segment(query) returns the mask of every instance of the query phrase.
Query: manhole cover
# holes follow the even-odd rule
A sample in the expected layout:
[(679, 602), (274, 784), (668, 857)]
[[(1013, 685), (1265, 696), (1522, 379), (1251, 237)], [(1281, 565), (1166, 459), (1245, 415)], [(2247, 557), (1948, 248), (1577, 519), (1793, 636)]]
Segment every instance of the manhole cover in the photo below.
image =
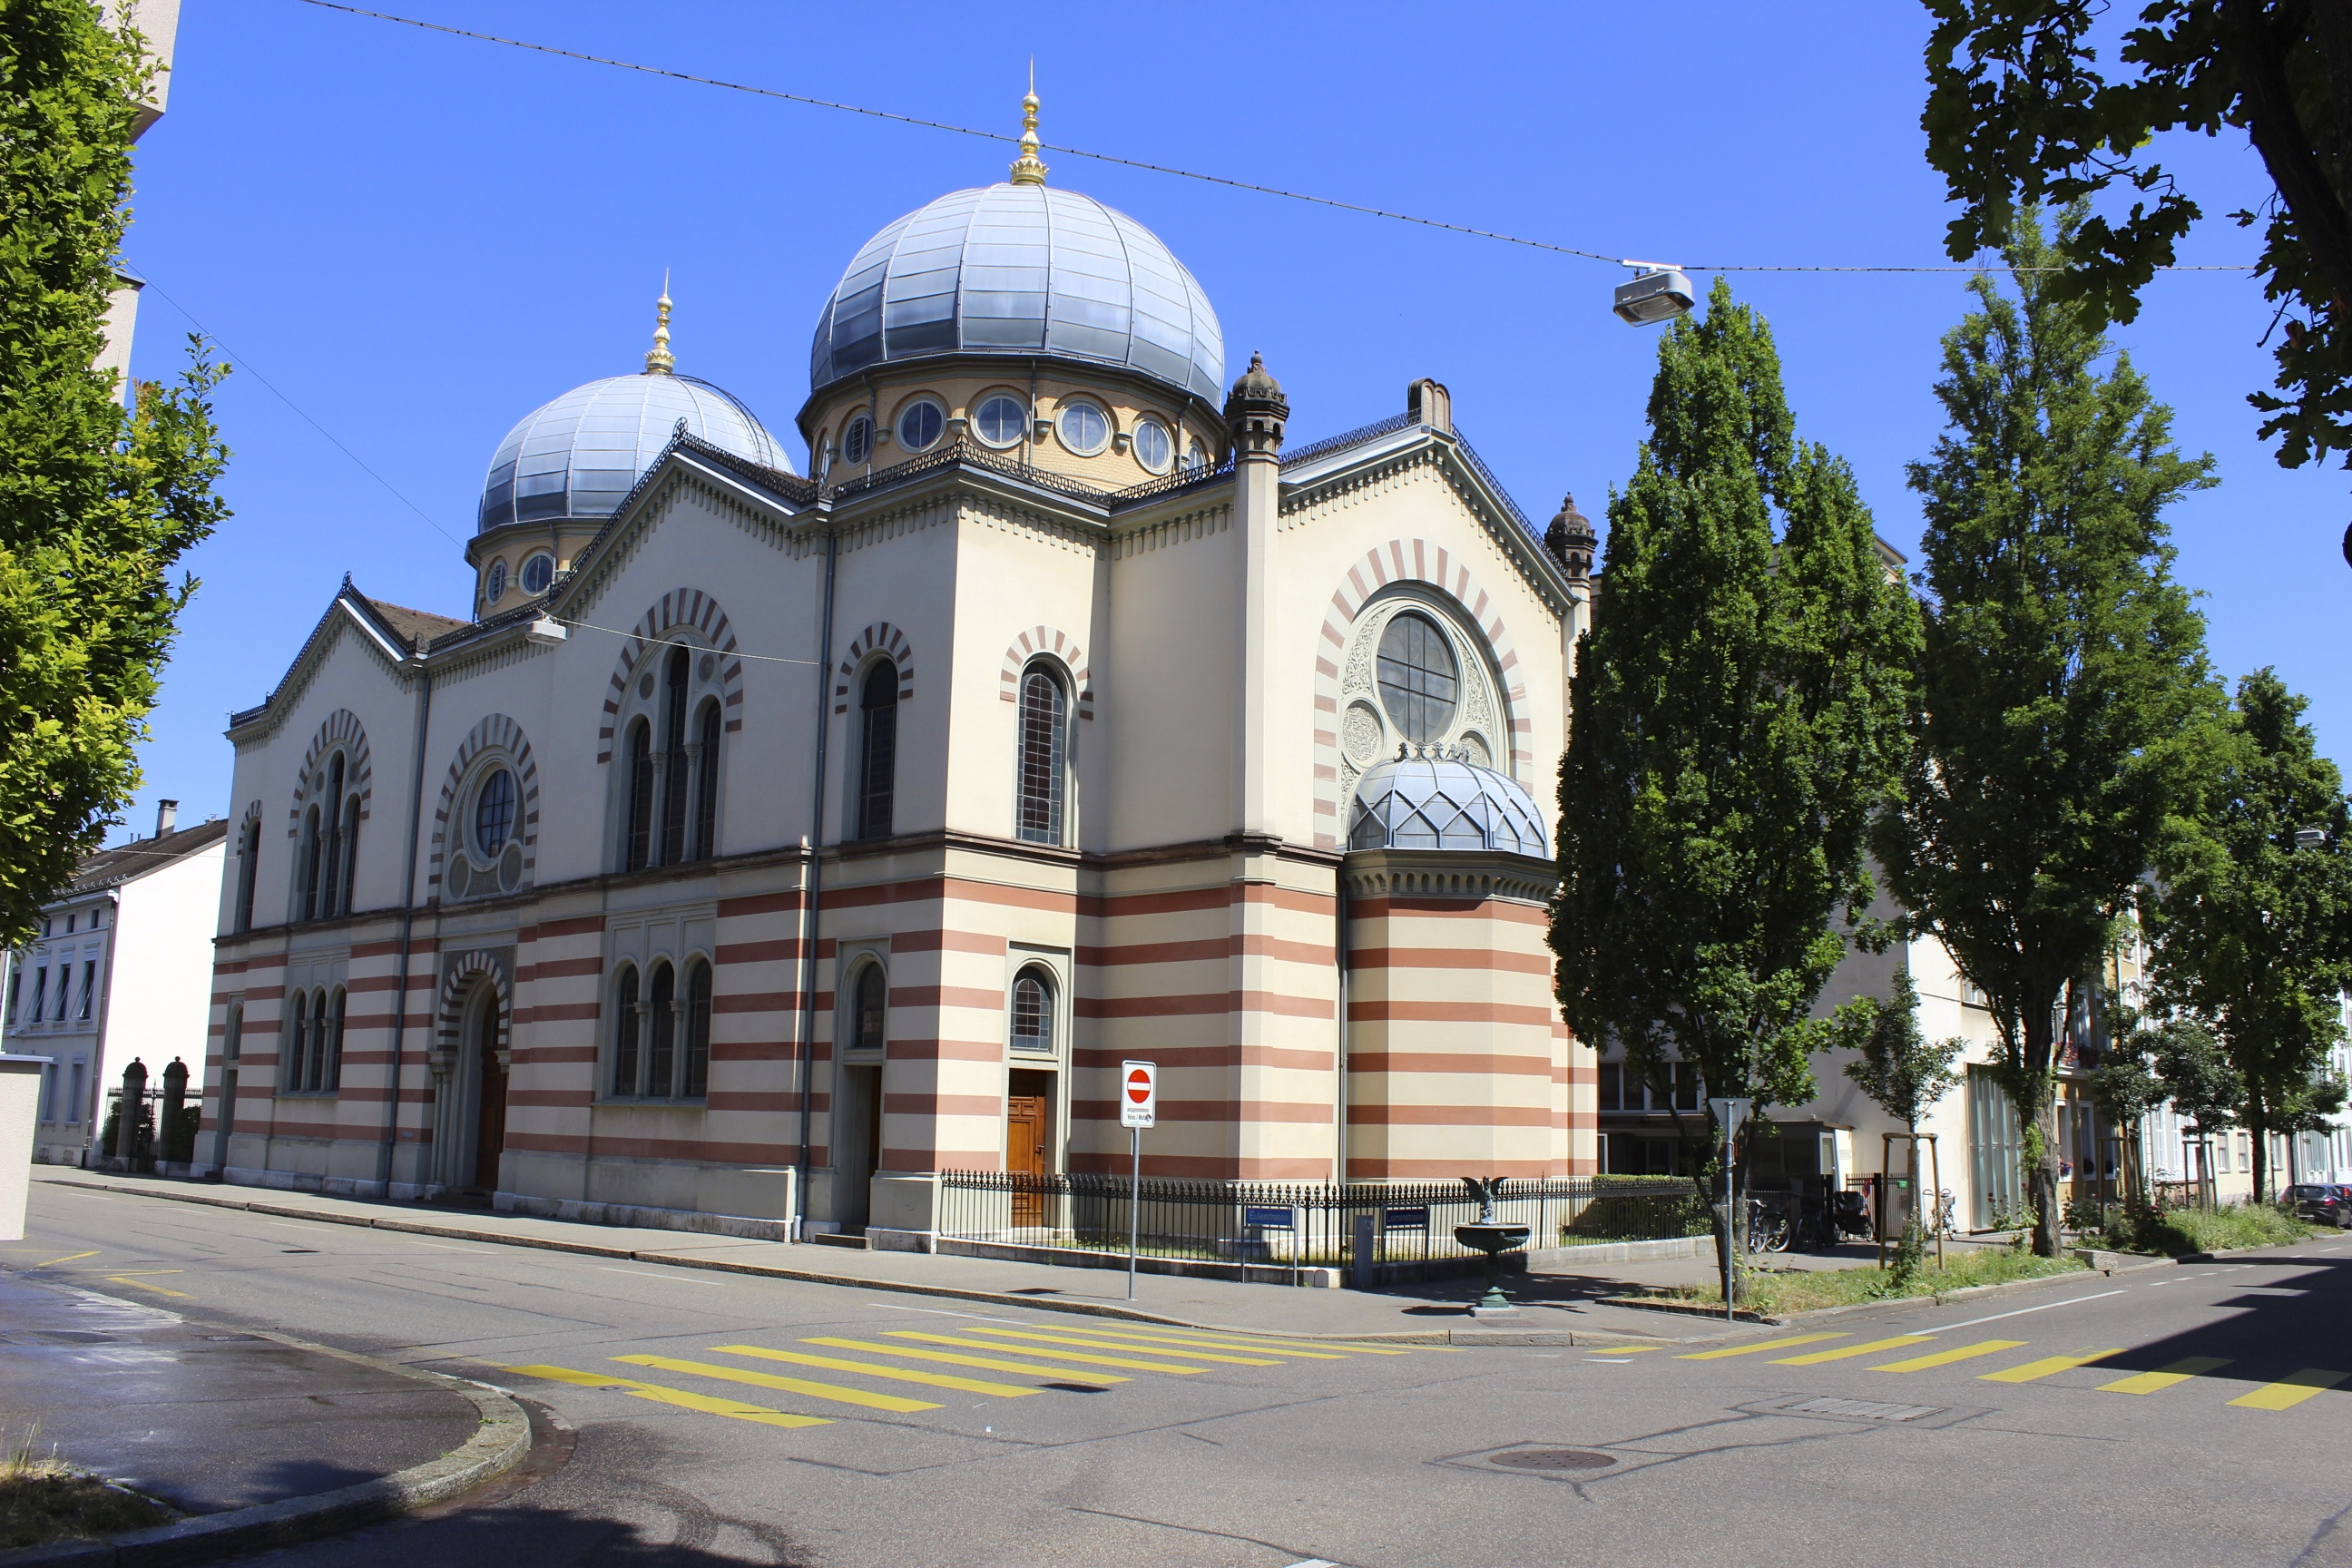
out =
[(1564, 1448), (1534, 1448), (1515, 1450), (1489, 1456), (1489, 1462), (1499, 1466), (1533, 1470), (1580, 1470), (1605, 1468), (1617, 1463), (1613, 1457), (1599, 1452)]
[(1827, 1415), (1851, 1419), (1892, 1422), (1904, 1422), (1940, 1413), (1941, 1408), (1832, 1397), (1821, 1397), (1785, 1406), (1782, 1413)]

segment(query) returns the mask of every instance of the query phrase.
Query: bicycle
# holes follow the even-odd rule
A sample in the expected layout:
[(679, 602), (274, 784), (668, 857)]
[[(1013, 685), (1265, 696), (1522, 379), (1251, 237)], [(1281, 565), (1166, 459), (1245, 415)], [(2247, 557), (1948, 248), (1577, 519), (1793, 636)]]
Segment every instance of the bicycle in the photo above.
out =
[(1938, 1194), (1930, 1235), (1948, 1241), (1959, 1238), (1956, 1220), (1957, 1201), (1955, 1194), (1949, 1190), (1943, 1190)]
[(1751, 1255), (1771, 1251), (1780, 1252), (1788, 1250), (1791, 1237), (1791, 1219), (1785, 1203), (1752, 1196), (1748, 1200), (1745, 1247)]

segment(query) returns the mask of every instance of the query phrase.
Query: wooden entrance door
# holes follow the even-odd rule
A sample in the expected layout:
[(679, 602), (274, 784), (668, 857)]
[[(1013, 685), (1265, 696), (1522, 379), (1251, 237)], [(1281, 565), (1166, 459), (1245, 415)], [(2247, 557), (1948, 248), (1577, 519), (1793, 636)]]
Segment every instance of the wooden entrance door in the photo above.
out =
[[(1049, 1144), (1052, 1078), (1049, 1074), (1034, 1071), (1013, 1071), (1009, 1078), (1005, 1170), (1016, 1176), (1044, 1177), (1050, 1173)], [(1017, 1227), (1044, 1226), (1047, 1215), (1043, 1184), (1015, 1184), (1012, 1204), (1012, 1223)]]
[(483, 1011), (477, 1051), (480, 1070), (477, 1094), (478, 1123), (476, 1131), (473, 1186), (494, 1191), (498, 1184), (505, 1132), (509, 1075), (498, 1057), (499, 1035), (495, 999)]

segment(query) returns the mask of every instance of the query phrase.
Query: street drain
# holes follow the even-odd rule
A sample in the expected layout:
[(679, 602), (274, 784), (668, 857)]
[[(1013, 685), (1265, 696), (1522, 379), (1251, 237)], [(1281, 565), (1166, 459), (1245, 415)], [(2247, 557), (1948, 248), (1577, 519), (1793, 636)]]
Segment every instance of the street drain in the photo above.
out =
[(1852, 1419), (1889, 1422), (1905, 1422), (1940, 1413), (1942, 1408), (1874, 1402), (1846, 1398), (1821, 1397), (1781, 1407), (1781, 1413), (1826, 1415)]
[(1594, 1469), (1610, 1467), (1617, 1462), (1612, 1456), (1591, 1451), (1560, 1448), (1534, 1448), (1514, 1450), (1489, 1456), (1489, 1462), (1500, 1466), (1520, 1469), (1559, 1471)]

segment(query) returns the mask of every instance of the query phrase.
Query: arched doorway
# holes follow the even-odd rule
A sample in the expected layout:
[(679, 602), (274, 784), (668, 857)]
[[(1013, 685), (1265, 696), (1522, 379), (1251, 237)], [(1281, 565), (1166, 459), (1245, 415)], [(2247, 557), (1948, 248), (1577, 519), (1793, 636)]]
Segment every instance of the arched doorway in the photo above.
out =
[(509, 1072), (504, 1059), (500, 1000), (496, 988), (488, 983), (477, 984), (467, 1008), (460, 1068), (472, 1101), (467, 1161), (458, 1185), (475, 1191), (497, 1190), (505, 1140)]

